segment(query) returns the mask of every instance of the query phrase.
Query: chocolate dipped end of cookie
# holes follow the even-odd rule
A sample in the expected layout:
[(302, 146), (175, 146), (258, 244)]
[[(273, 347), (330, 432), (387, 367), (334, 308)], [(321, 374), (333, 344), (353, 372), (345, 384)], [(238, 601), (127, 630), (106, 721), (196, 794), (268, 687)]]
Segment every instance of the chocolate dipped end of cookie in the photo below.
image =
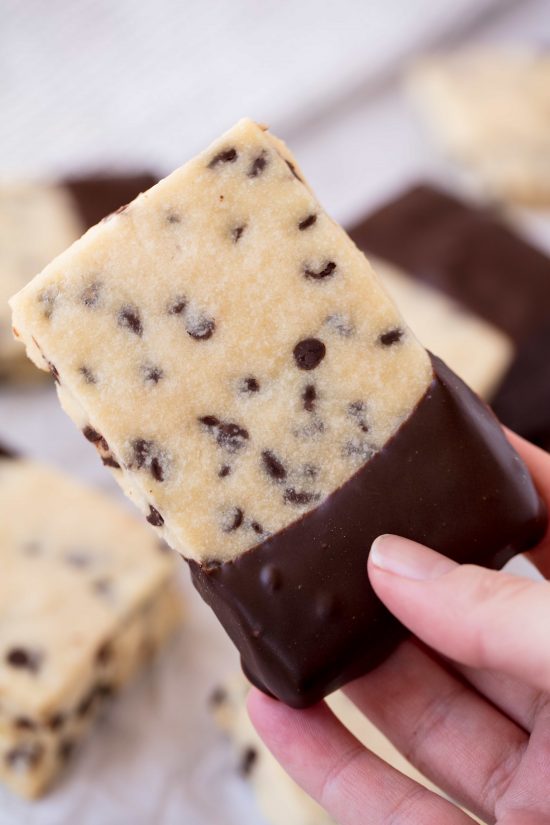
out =
[(218, 617), (239, 650), (245, 674), (257, 687), (294, 707), (307, 707), (352, 679), (374, 668), (393, 650), (406, 631), (378, 600), (368, 581), (366, 565), (371, 544), (378, 535), (391, 532), (423, 543), (463, 563), (473, 563), (500, 569), (512, 556), (537, 544), (546, 532), (548, 516), (525, 465), (509, 444), (491, 410), (442, 362), (432, 355), (433, 381), (416, 407), (389, 442), (317, 508), (230, 562), (208, 565), (190, 561), (193, 584)]

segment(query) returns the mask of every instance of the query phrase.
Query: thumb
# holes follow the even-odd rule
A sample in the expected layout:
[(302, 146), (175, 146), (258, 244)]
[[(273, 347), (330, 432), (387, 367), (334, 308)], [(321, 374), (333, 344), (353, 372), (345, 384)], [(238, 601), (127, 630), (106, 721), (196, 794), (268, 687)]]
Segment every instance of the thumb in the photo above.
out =
[(368, 564), (369, 576), (374, 590), (390, 611), (420, 639), (444, 655), (468, 666), (502, 671), (539, 689), (550, 691), (550, 582), (539, 582), (471, 565), (460, 565), (440, 554), (414, 542), (395, 536), (385, 535), (376, 539), (372, 546)]

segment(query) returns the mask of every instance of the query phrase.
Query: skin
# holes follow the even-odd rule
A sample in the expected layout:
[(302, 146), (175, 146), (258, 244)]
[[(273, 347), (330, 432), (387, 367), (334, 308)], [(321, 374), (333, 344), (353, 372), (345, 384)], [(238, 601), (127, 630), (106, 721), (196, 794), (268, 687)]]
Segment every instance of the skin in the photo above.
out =
[[(469, 565), (460, 565), (429, 549), (397, 536), (382, 536), (373, 543), (367, 571), (378, 597), (414, 633), (376, 670), (348, 685), (344, 691), (410, 761), (458, 804), (452, 804), (399, 773), (370, 752), (343, 726), (324, 703), (303, 711), (293, 710), (253, 689), (249, 697), (249, 713), (258, 733), (288, 773), (342, 825), (402, 825), (461, 825), (475, 821), (458, 806), (463, 806), (485, 822), (503, 825), (549, 825), (550, 813), (550, 582), (534, 581)], [(550, 456), (511, 433), (507, 435), (528, 466), (542, 497), (550, 507)], [(550, 574), (550, 533), (529, 557), (544, 575)]]

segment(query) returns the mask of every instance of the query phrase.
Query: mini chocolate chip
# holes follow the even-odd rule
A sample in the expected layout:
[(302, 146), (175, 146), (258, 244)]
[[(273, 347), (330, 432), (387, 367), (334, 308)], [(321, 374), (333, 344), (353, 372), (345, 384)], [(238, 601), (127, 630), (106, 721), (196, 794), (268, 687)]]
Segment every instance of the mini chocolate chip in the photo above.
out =
[(236, 161), (238, 157), (238, 154), (236, 149), (233, 147), (222, 151), (215, 155), (208, 164), (208, 168), (213, 168), (219, 165), (219, 164), (232, 163)]
[(179, 215), (171, 211), (167, 213), (166, 218), (167, 223), (172, 224), (178, 224), (182, 221)]
[(260, 389), (260, 385), (257, 379), (251, 376), (244, 378), (240, 386), (241, 392), (254, 393), (258, 392)]
[(264, 533), (264, 530), (261, 524), (260, 525), (257, 521), (253, 521), (250, 525), (251, 528), (256, 534), (261, 535)]
[(151, 504), (149, 507), (149, 513), (146, 517), (146, 519), (151, 525), (161, 527), (164, 523), (164, 519), (160, 513)]
[(112, 645), (109, 641), (105, 641), (97, 650), (95, 659), (98, 664), (103, 666), (110, 662), (112, 658), (113, 654), (113, 649)]
[(251, 772), (257, 760), (258, 756), (257, 750), (252, 747), (247, 747), (243, 752), (241, 758), (239, 769), (240, 773), (244, 776), (248, 776)]
[(82, 290), (80, 295), (80, 299), (83, 304), (89, 308), (92, 308), (98, 305), (100, 297), (100, 293), (102, 285), (100, 282), (94, 282)]
[(80, 550), (72, 550), (66, 553), (63, 558), (66, 563), (77, 568), (82, 569), (89, 567), (92, 563), (93, 557), (90, 553), (84, 550)]
[(107, 577), (102, 577), (92, 582), (92, 587), (95, 593), (104, 597), (110, 598), (113, 593), (113, 585), (112, 580)]
[(220, 420), (214, 416), (209, 415), (198, 418), (198, 420), (202, 423), (209, 428), (217, 427), (220, 423)]
[(220, 469), (218, 475), (221, 478), (227, 477), (231, 472), (231, 467), (228, 465), (223, 465)]
[(249, 434), (247, 430), (235, 423), (220, 421), (216, 416), (204, 416), (197, 419), (210, 430), (215, 432), (218, 445), (229, 452), (233, 453), (241, 449), (249, 438)]
[(143, 333), (143, 326), (138, 308), (132, 305), (124, 305), (120, 310), (117, 317), (118, 325), (122, 327), (130, 330), (135, 334), (141, 337)]
[(379, 342), (384, 346), (391, 346), (399, 342), (402, 338), (404, 334), (403, 330), (399, 328), (394, 328), (384, 333), (379, 336)]
[(181, 315), (185, 310), (187, 306), (187, 300), (184, 296), (179, 296), (172, 302), (168, 308), (168, 313), (172, 315)]
[(104, 440), (100, 433), (91, 426), (87, 425), (82, 431), (85, 438), (92, 443), (96, 444), (99, 442)]
[(293, 488), (286, 488), (283, 498), (285, 503), (290, 503), (298, 505), (304, 505), (319, 499), (319, 494), (305, 491), (298, 491)]
[(154, 441), (143, 439), (136, 439), (132, 442), (133, 458), (134, 462), (137, 469), (147, 468), (155, 480), (160, 481), (164, 481), (164, 468), (159, 453), (158, 449)]
[(203, 316), (193, 320), (188, 319), (186, 323), (186, 331), (194, 340), (207, 340), (211, 338), (216, 328), (216, 323), (211, 317)]
[(274, 565), (270, 563), (266, 563), (262, 568), (260, 572), (260, 581), (263, 586), (271, 592), (277, 592), (282, 586), (282, 576), (280, 570)]
[(365, 419), (366, 405), (364, 401), (358, 400), (359, 401), (352, 402), (348, 404), (348, 412), (350, 416), (356, 420), (361, 430), (365, 433), (369, 431), (369, 427)]
[(325, 431), (325, 425), (323, 421), (317, 418), (311, 420), (305, 425), (297, 428), (293, 430), (293, 435), (297, 438), (301, 438), (305, 439), (312, 438)]
[(266, 153), (262, 151), (262, 153), (257, 157), (254, 160), (250, 166), (248, 171), (247, 176), (251, 178), (255, 178), (262, 174), (266, 167), (268, 163)]
[(261, 455), (264, 467), (269, 475), (278, 482), (286, 479), (287, 472), (283, 464), (275, 455), (272, 451), (266, 449)]
[(223, 687), (217, 686), (211, 693), (209, 697), (208, 702), (211, 707), (217, 707), (221, 705), (226, 701), (228, 697), (227, 692)]
[(43, 314), (46, 319), (50, 318), (53, 312), (54, 306), (58, 296), (58, 288), (50, 287), (41, 291), (38, 296), (39, 302), (44, 306), (44, 310)]
[(222, 530), (227, 533), (235, 531), (242, 525), (244, 516), (243, 511), (238, 507), (233, 507), (229, 512), (224, 515)]
[(237, 243), (240, 239), (246, 227), (246, 224), (235, 227), (232, 231), (231, 234), (234, 243)]
[(96, 384), (96, 378), (92, 371), (86, 366), (82, 366), (79, 368), (79, 372), (83, 377), (87, 384)]
[(310, 479), (314, 479), (318, 477), (319, 471), (319, 467), (311, 464), (305, 464), (302, 469), (303, 477)]
[(39, 651), (21, 647), (14, 647), (7, 652), (5, 656), (6, 663), (15, 668), (27, 670), (33, 673), (37, 673), (40, 669), (43, 657)]
[(308, 384), (305, 388), (302, 394), (303, 405), (305, 410), (309, 412), (313, 411), (315, 407), (315, 401), (317, 397), (316, 389), (314, 385)]
[(44, 747), (40, 743), (32, 742), (23, 742), (11, 749), (5, 755), (5, 761), (9, 768), (18, 772), (26, 772), (36, 768), (42, 759), (44, 754)]
[(92, 709), (98, 697), (97, 691), (95, 686), (86, 693), (77, 706), (76, 711), (76, 715), (80, 717), (86, 716)]
[(48, 369), (53, 378), (56, 383), (60, 384), (60, 378), (59, 373), (55, 365), (51, 361), (47, 360), (46, 363), (47, 363)]
[(14, 727), (18, 730), (32, 731), (36, 729), (37, 725), (33, 720), (28, 717), (23, 716), (19, 716), (14, 719)]
[(296, 364), (300, 369), (308, 371), (317, 367), (326, 355), (326, 348), (324, 343), (318, 339), (312, 338), (301, 340), (294, 348), (293, 353)]
[(74, 752), (76, 747), (76, 743), (72, 740), (68, 739), (63, 739), (59, 744), (57, 752), (58, 757), (61, 762), (66, 762), (70, 759)]
[(141, 369), (143, 370), (144, 378), (146, 382), (150, 382), (156, 384), (160, 381), (164, 374), (162, 369), (160, 367), (148, 365), (146, 365)]
[(116, 469), (120, 469), (120, 465), (118, 461), (111, 455), (101, 456), (101, 460), (104, 466), (110, 467)]
[(332, 261), (328, 261), (321, 269), (317, 270), (312, 269), (306, 265), (304, 268), (304, 274), (307, 278), (315, 280), (322, 280), (326, 278), (331, 277), (334, 273), (336, 269), (336, 263)]
[(59, 712), (54, 714), (49, 718), (47, 722), (47, 726), (50, 730), (55, 731), (60, 730), (63, 726), (66, 720), (66, 717), (63, 713)]
[(298, 227), (301, 232), (308, 228), (312, 226), (316, 223), (317, 219), (317, 214), (313, 213), (298, 223)]
[(102, 700), (106, 700), (112, 698), (116, 693), (116, 689), (114, 685), (106, 682), (102, 682), (97, 685), (95, 689), (97, 697)]
[(301, 177), (300, 176), (297, 172), (295, 165), (290, 161), (286, 159), (285, 160), (285, 161), (288, 167), (291, 171), (294, 177), (300, 181), (301, 182), (303, 182)]

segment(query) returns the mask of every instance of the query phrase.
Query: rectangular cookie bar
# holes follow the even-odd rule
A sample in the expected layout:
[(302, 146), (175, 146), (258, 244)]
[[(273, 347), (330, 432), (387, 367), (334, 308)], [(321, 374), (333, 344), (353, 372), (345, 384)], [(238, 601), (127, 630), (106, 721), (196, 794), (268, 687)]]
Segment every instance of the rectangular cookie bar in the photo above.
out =
[(121, 175), (97, 173), (86, 177), (74, 177), (58, 183), (3, 183), (0, 187), (0, 378), (28, 377), (28, 361), (21, 357), (21, 348), (15, 344), (11, 331), (11, 315), (8, 304), (9, 297), (21, 288), (55, 256), (72, 244), (89, 227), (155, 183), (155, 178), (147, 173)]
[(547, 51), (540, 49), (533, 51), (493, 50), (436, 55), (424, 58), (412, 68), (408, 84), (412, 96), (439, 144), (446, 153), (464, 164), (490, 196), (534, 206), (547, 207), (550, 203), (550, 58)]
[(245, 670), (257, 685), (295, 706), (309, 704), (385, 656), (401, 630), (371, 592), (364, 570), (368, 549), (376, 534), (393, 531), (421, 539), (459, 557), (494, 565), (541, 537), (546, 515), (527, 473), (486, 408), (441, 364), (433, 360), (410, 332), (361, 252), (320, 207), (284, 144), (250, 120), (243, 120), (204, 152), (84, 236), (12, 299), (14, 327), (36, 365), (53, 372), (62, 404), (148, 520), (190, 562), (194, 583), (239, 647)]
[(10, 455), (8, 450), (0, 450), (0, 682), (0, 779), (20, 795), (33, 798), (43, 793), (60, 774), (105, 702), (116, 693), (165, 641), (181, 619), (180, 596), (174, 580), (174, 561), (155, 535), (103, 495), (86, 488), (51, 468)]
[[(429, 338), (434, 334), (433, 326), (425, 332), (415, 310), (409, 315), (408, 297), (395, 292), (396, 299), (418, 333), (439, 354), (452, 356), (449, 364), (468, 379), (483, 379), (495, 411), (503, 422), (532, 441), (550, 448), (550, 422), (546, 411), (550, 402), (550, 382), (546, 365), (550, 356), (550, 259), (507, 226), (489, 210), (473, 206), (429, 184), (418, 184), (377, 209), (353, 227), (350, 234), (360, 248), (397, 268), (401, 272), (452, 300), (458, 309), (488, 325), (487, 329), (500, 331), (501, 339), (476, 335), (474, 329), (462, 328), (461, 353), (450, 352), (442, 335), (438, 342)], [(436, 347), (441, 342), (441, 353)]]

